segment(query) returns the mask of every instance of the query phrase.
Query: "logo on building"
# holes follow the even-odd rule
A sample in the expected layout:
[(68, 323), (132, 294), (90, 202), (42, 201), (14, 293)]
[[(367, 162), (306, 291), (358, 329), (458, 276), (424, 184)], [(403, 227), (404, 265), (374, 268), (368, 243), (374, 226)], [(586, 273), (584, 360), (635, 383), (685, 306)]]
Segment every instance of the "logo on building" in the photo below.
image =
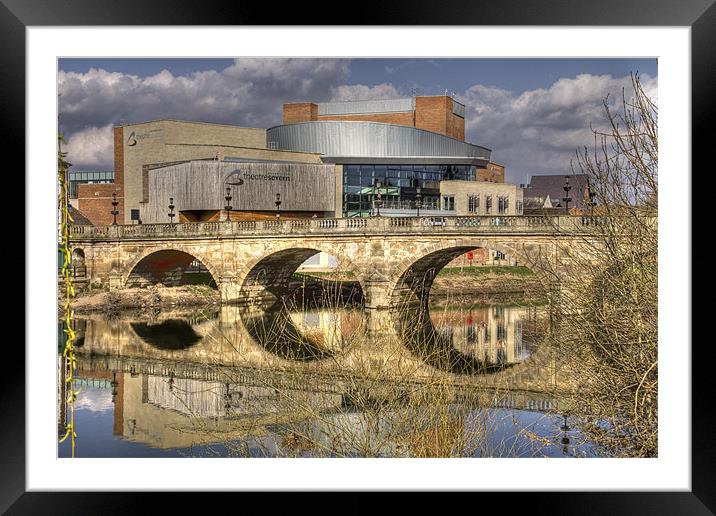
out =
[(225, 184), (228, 185), (239, 186), (244, 184), (244, 180), (238, 176), (241, 174), (241, 170), (235, 170), (229, 174), (225, 180)]
[(127, 140), (127, 145), (130, 146), (135, 146), (137, 143), (136, 136), (134, 131), (132, 131), (129, 136)]

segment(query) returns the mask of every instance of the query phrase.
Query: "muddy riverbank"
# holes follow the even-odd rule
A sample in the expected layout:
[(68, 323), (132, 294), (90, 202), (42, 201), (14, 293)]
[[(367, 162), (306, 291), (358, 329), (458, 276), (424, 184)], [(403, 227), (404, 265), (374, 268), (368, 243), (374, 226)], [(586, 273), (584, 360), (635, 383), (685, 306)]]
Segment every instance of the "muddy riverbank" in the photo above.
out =
[[(110, 315), (128, 312), (145, 313), (159, 312), (188, 307), (220, 307), (220, 295), (217, 290), (205, 285), (190, 285), (175, 287), (168, 287), (161, 285), (154, 285), (146, 288), (132, 288), (120, 289), (109, 292), (105, 291), (99, 291), (79, 293), (72, 301), (71, 305), (74, 313), (93, 313), (100, 312)], [(60, 298), (59, 311), (63, 313), (64, 299)]]
[[(72, 303), (73, 310), (77, 313), (103, 313), (115, 315), (121, 312), (152, 313), (191, 307), (219, 307), (221, 303), (219, 291), (205, 285), (189, 285), (174, 287), (155, 285), (147, 288), (130, 288), (111, 291), (92, 291), (79, 293)], [(451, 303), (468, 304), (543, 302), (546, 298), (545, 289), (534, 275), (506, 274), (476, 274), (453, 272), (436, 277), (430, 294), (431, 304), (443, 305)], [(321, 305), (330, 304), (361, 305), (363, 298), (359, 283), (351, 278), (332, 278), (323, 276), (295, 275), (290, 284), (290, 300), (298, 304)], [(63, 311), (64, 299), (60, 297), (59, 312)]]

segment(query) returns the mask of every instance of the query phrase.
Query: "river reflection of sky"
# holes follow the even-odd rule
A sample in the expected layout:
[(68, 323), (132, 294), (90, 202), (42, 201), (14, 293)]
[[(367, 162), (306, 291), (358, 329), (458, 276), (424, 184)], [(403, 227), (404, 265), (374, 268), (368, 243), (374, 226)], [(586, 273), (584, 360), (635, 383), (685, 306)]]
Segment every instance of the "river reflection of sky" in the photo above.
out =
[[(130, 457), (134, 458), (157, 457), (194, 457), (201, 458), (237, 456), (264, 457), (276, 456), (278, 443), (281, 439), (278, 434), (281, 430), (279, 426), (269, 427), (269, 433), (244, 441), (235, 441), (184, 448), (168, 449), (155, 448), (142, 443), (125, 440), (113, 434), (114, 415), (110, 389), (83, 388), (78, 398), (75, 414), (78, 433), (76, 444), (76, 456), (109, 458)], [(561, 440), (565, 433), (560, 428), (563, 422), (559, 416), (521, 410), (497, 409), (482, 409), (488, 412), (476, 411), (469, 414), (464, 423), (464, 430), (469, 450), (474, 443), (470, 443), (469, 436), (476, 434), (475, 429), (478, 420), (489, 419), (490, 439), (487, 445), (478, 448), (492, 452), (486, 456), (499, 457), (587, 457), (595, 455), (595, 450), (576, 429), (572, 428), (566, 432), (570, 440), (565, 453)], [(70, 445), (68, 440), (59, 444), (58, 457), (63, 458), (69, 457)], [(298, 451), (297, 456), (316, 456), (315, 450)], [(472, 455), (479, 458), (480, 452)]]
[[(269, 427), (268, 433), (248, 441), (183, 448), (163, 449), (156, 443), (150, 445), (115, 435), (115, 405), (109, 384), (103, 388), (83, 386), (76, 403), (77, 457), (193, 457), (234, 456), (239, 449), (251, 456), (275, 456), (279, 429)], [(487, 349), (493, 354), (497, 348), (493, 345), (499, 341), (512, 347), (506, 347), (508, 361), (519, 362), (529, 356), (532, 346), (522, 342), (522, 329), (523, 308), (491, 308), (452, 313), (441, 311), (431, 314), (436, 330), (462, 353), (474, 353), (479, 345), (480, 355)], [(495, 423), (492, 428), (495, 446), (490, 456), (564, 456), (559, 433), (560, 422), (541, 413), (514, 409), (484, 409), (489, 411)], [(148, 345), (182, 354), (201, 346), (193, 322), (175, 319), (160, 324), (130, 323), (136, 335)], [(313, 328), (328, 331), (330, 335), (340, 335), (348, 321), (350, 331), (357, 331), (361, 326), (345, 316), (328, 318), (322, 317), (316, 312), (302, 314), (298, 320), (293, 314), (286, 322), (296, 323), (295, 331), (309, 331)], [(59, 444), (59, 457), (68, 457), (70, 452), (69, 440)], [(162, 338), (161, 329), (170, 326), (170, 345), (156, 342)], [(577, 455), (591, 454), (588, 448), (577, 447)], [(549, 440), (548, 445), (535, 446), (535, 439)], [(466, 434), (471, 433), (469, 416), (465, 423)], [(172, 360), (181, 360), (180, 355), (174, 354)], [(570, 446), (570, 455), (574, 455), (574, 448)], [(298, 454), (310, 456), (312, 451)], [(152, 376), (152, 378), (161, 380), (163, 376)], [(330, 319), (337, 328), (327, 323)], [(349, 415), (338, 413), (339, 418)], [(92, 378), (91, 371), (85, 371)]]

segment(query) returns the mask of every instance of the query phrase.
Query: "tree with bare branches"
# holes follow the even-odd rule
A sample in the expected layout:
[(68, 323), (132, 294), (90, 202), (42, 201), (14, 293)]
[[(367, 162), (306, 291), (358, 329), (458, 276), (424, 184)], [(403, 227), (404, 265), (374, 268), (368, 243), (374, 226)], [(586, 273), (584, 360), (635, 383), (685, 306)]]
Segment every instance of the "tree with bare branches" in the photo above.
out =
[(624, 91), (615, 106), (608, 95), (603, 102), (606, 124), (606, 130), (592, 128), (595, 147), (579, 149), (572, 167), (588, 177), (592, 203), (594, 232), (583, 243), (584, 252), (571, 254), (569, 263), (560, 263), (558, 274), (570, 293), (555, 300), (557, 311), (562, 315), (556, 341), (565, 360), (563, 372), (573, 385), (572, 409), (594, 441), (612, 456), (652, 457), (657, 455), (658, 331), (658, 234), (657, 221), (658, 199), (658, 112), (656, 102), (646, 94), (637, 75), (632, 74), (632, 91)]

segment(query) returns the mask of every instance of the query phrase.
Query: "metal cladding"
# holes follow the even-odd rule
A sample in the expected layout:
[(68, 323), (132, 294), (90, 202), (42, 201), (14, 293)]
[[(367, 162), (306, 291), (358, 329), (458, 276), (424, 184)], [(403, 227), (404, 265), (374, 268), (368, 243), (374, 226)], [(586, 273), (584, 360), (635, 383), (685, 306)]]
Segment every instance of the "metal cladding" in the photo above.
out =
[(414, 98), (400, 98), (402, 99), (378, 100), (352, 101), (344, 102), (327, 102), (318, 104), (318, 112), (319, 116), (355, 114), (380, 113), (401, 112), (415, 111), (415, 105)]
[(223, 162), (206, 160), (188, 162), (149, 170), (149, 201), (144, 208), (142, 216), (145, 223), (167, 222), (166, 208), (167, 200), (173, 197), (177, 212), (203, 210), (221, 210), (226, 203), (225, 196), (228, 188), (232, 196), (231, 203), (234, 210), (272, 211), (276, 209), (275, 203), (276, 193), (281, 195), (281, 209), (289, 211), (322, 211), (331, 212), (335, 211), (335, 166), (323, 164), (253, 163)]
[(485, 165), (489, 161), (491, 152), (489, 149), (468, 143), (433, 132), (408, 126), (373, 122), (351, 121), (318, 121), (288, 124), (274, 127), (267, 130), (267, 140), (276, 144), (279, 149), (306, 152), (315, 152), (323, 154), (324, 161), (339, 163), (385, 163), (390, 162), (419, 163), (428, 164), (433, 163)]

